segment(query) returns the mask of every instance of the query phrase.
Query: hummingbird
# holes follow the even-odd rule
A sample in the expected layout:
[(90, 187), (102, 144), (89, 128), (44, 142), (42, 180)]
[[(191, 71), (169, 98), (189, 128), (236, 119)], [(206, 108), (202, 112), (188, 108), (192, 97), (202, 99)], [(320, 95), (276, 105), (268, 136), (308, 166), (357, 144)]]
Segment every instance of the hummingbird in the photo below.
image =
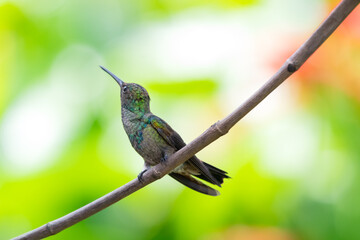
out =
[[(144, 169), (138, 176), (138, 180), (142, 182), (142, 176), (147, 170), (153, 166), (166, 161), (174, 153), (186, 145), (178, 133), (171, 128), (169, 124), (159, 117), (153, 114), (150, 110), (150, 98), (146, 89), (140, 85), (135, 83), (126, 83), (104, 67), (99, 66), (117, 82), (120, 87), (122, 123), (130, 141), (132, 146), (135, 150), (145, 160)], [(226, 172), (207, 163), (200, 160), (195, 155), (169, 173), (169, 175), (176, 180), (186, 186), (198, 192), (212, 196), (216, 196), (220, 194), (217, 190), (207, 185), (196, 179), (198, 178), (215, 185), (221, 187), (224, 178), (229, 178)]]

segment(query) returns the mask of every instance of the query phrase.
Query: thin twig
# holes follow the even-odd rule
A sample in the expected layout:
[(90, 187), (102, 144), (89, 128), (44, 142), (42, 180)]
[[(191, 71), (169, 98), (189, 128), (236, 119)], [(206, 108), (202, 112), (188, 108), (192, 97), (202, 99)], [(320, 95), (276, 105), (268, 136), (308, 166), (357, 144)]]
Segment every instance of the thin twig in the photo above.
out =
[(292, 74), (300, 68), (303, 64), (320, 46), (333, 32), (359, 3), (360, 0), (343, 0), (331, 13), (313, 34), (281, 67), (267, 82), (244, 103), (228, 116), (214, 124), (197, 138), (183, 148), (178, 151), (168, 159), (167, 163), (159, 164), (152, 168), (143, 175), (143, 183), (135, 179), (115, 190), (96, 200), (60, 218), (50, 222), (36, 229), (14, 238), (13, 240), (28, 240), (44, 238), (55, 234), (89, 217), (131, 194), (149, 184), (161, 178), (168, 173), (214, 141), (226, 133), (241, 119)]

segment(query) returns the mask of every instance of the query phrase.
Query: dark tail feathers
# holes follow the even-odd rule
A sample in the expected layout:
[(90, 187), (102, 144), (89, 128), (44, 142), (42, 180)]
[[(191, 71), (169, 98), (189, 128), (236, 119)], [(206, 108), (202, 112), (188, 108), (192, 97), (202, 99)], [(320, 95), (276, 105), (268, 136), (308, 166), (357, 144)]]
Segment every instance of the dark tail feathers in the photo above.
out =
[(190, 188), (201, 193), (206, 194), (212, 196), (218, 196), (220, 193), (216, 190), (206, 185), (189, 175), (182, 175), (177, 173), (171, 172), (173, 173), (169, 173), (170, 176), (181, 183)]
[[(221, 184), (223, 183), (223, 179), (226, 178), (230, 178), (227, 174), (227, 172), (213, 166), (205, 162), (203, 162), (205, 166), (209, 169), (210, 172), (217, 181)], [(201, 174), (202, 175), (194, 175), (194, 176), (204, 180), (208, 182), (209, 182), (206, 177)]]

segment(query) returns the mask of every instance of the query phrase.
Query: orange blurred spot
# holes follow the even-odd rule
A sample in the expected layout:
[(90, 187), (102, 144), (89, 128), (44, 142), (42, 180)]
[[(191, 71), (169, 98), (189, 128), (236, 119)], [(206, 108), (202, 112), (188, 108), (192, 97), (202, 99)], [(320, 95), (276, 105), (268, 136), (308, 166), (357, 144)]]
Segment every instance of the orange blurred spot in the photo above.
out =
[(228, 229), (222, 233), (216, 234), (205, 239), (216, 240), (294, 240), (296, 239), (293, 235), (288, 232), (280, 228), (266, 227), (263, 228), (259, 227), (236, 226), (235, 226)]

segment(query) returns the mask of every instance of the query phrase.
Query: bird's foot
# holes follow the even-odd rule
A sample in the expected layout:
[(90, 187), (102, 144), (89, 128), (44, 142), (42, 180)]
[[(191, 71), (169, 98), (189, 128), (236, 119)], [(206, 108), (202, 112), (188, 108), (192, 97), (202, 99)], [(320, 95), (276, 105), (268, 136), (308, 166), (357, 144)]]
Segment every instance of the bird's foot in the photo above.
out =
[(162, 157), (160, 160), (161, 165), (162, 164), (166, 162), (167, 161), (167, 157)]
[(139, 181), (139, 182), (143, 183), (143, 177), (142, 179), (143, 174), (148, 170), (146, 169), (145, 169), (139, 173), (137, 177)]
[(161, 165), (162, 164), (166, 162), (168, 158), (167, 153), (166, 155), (163, 151), (162, 156), (160, 160)]

